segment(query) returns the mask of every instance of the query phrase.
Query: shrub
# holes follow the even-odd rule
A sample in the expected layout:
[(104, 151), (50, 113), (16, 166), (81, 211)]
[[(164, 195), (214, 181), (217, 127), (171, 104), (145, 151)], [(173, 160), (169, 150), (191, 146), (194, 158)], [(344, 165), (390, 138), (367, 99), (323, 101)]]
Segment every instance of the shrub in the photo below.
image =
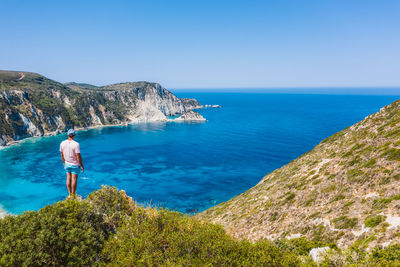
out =
[(366, 227), (374, 227), (378, 225), (383, 221), (384, 221), (384, 216), (380, 215), (370, 215), (372, 216), (368, 216), (365, 220), (364, 223)]
[(362, 179), (364, 175), (364, 174), (361, 170), (357, 169), (352, 169), (348, 171), (347, 172), (347, 173), (349, 181), (360, 182)]
[(92, 206), (85, 201), (71, 200), (67, 200), (50, 206), (46, 206), (37, 212), (27, 212), (18, 216), (8, 216), (0, 221), (0, 266), (55, 266), (76, 265), (80, 266), (85, 265), (89, 265), (99, 260), (104, 241), (107, 237), (107, 233), (105, 229), (105, 225), (101, 214), (96, 213)]
[(385, 157), (386, 156), (388, 160), (395, 160), (400, 161), (400, 150), (395, 148), (391, 148), (387, 150), (380, 155), (383, 157)]
[(295, 194), (293, 193), (289, 193), (285, 199), (288, 201), (293, 200), (295, 198)]
[(346, 198), (346, 196), (342, 194), (337, 194), (339, 195), (335, 195), (331, 202), (338, 201)]
[(344, 215), (343, 215), (339, 217), (334, 219), (333, 221), (335, 228), (340, 229), (347, 229), (352, 228), (357, 224), (358, 220), (357, 218), (350, 218)]
[(126, 216), (131, 215), (136, 206), (132, 199), (126, 195), (125, 191), (119, 191), (116, 187), (106, 186), (102, 186), (102, 188), (90, 194), (87, 199), (93, 206), (95, 211), (103, 215), (103, 219), (108, 225), (110, 230), (115, 231), (117, 226), (122, 220)]
[[(180, 213), (161, 209), (137, 207), (125, 193), (113, 187), (104, 186), (99, 190), (89, 195), (88, 200), (71, 199), (47, 206), (36, 212), (27, 212), (18, 216), (9, 216), (0, 220), (0, 266), (101, 266), (105, 265), (118, 266), (278, 266), (315, 266), (307, 255), (313, 247), (328, 246), (335, 249), (335, 244), (327, 244), (334, 240), (332, 232), (328, 231), (321, 225), (304, 230), (312, 235), (311, 241), (304, 238), (271, 241), (263, 240), (253, 243), (244, 240), (240, 241), (229, 236), (221, 226), (203, 221)], [(352, 264), (359, 266), (400, 266), (400, 245), (393, 245), (384, 249), (376, 248), (369, 255), (365, 250), (366, 245), (376, 237), (372, 236), (355, 243), (345, 255), (343, 265)], [(353, 228), (357, 223), (357, 219), (340, 216), (334, 220), (335, 227), (341, 229)], [(377, 225), (384, 219), (371, 216), (364, 221), (366, 225)], [(349, 253), (358, 257), (348, 257)], [(336, 237), (345, 232), (339, 231)]]
[(116, 266), (131, 266), (142, 265), (155, 266), (159, 265), (166, 266), (210, 265), (243, 266), (265, 265), (278, 266), (299, 265), (299, 260), (296, 254), (284, 250), (266, 240), (252, 244), (246, 241), (237, 241), (228, 236), (221, 226), (203, 222), (176, 212), (164, 210), (137, 208), (119, 229), (114, 238), (110, 238), (104, 249), (104, 254), (109, 264)]
[(239, 241), (230, 237), (221, 226), (201, 221), (192, 217), (168, 210), (137, 207), (132, 200), (123, 191), (119, 191), (114, 187), (104, 186), (99, 190), (89, 195), (87, 200), (71, 199), (47, 206), (36, 212), (27, 212), (18, 216), (9, 216), (0, 220), (0, 266), (86, 266), (111, 264), (117, 266), (157, 265), (170, 266), (203, 265), (252, 266), (256, 265), (281, 266), (297, 266), (301, 264), (297, 251), (281, 247), (267, 239), (254, 244), (247, 241)]
[(354, 201), (349, 201), (345, 203), (343, 207), (346, 208), (354, 204), (356, 202)]
[(364, 167), (369, 168), (373, 166), (374, 164), (375, 166), (376, 160), (377, 159), (373, 158), (369, 160), (364, 164)]
[(307, 207), (312, 205), (312, 204), (315, 200), (315, 196), (311, 196), (313, 197), (309, 197), (309, 198), (305, 200), (304, 205), (305, 206)]
[(279, 213), (275, 211), (276, 212), (272, 212), (269, 217), (269, 221), (274, 222), (272, 221), (276, 221), (279, 215)]
[(352, 146), (350, 150), (353, 151), (357, 150), (361, 148), (367, 144), (360, 143), (362, 144), (356, 144), (353, 146)]
[(382, 266), (399, 266), (400, 264), (400, 245), (398, 244), (394, 244), (382, 249), (383, 248), (376, 248), (372, 251), (371, 255), (372, 261), (382, 264)]
[(390, 198), (380, 198), (378, 199), (374, 199), (372, 204), (372, 208), (375, 209), (383, 209), (387, 207), (387, 204), (391, 203), (392, 199)]
[(288, 240), (276, 240), (275, 242), (282, 250), (286, 250), (293, 251), (295, 254), (305, 256), (309, 255), (310, 250), (317, 247), (322, 247), (326, 246), (337, 247), (334, 245), (319, 241), (309, 240), (304, 237), (299, 237), (301, 238), (296, 238)]
[(335, 184), (331, 184), (325, 187), (321, 190), (323, 194), (324, 193), (329, 193), (334, 191), (337, 187), (337, 185)]
[(313, 180), (312, 184), (315, 185), (319, 184), (322, 180), (323, 179), (319, 179), (314, 181)]

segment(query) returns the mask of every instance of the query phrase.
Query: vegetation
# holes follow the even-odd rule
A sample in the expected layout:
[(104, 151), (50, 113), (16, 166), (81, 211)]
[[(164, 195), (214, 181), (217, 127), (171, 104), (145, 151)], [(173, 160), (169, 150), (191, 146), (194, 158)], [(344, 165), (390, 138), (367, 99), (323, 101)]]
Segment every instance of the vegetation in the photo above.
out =
[(346, 229), (353, 228), (357, 223), (357, 218), (350, 218), (344, 215), (343, 215), (339, 217), (334, 219), (333, 221), (335, 228), (340, 229)]
[(206, 265), (227, 266), (294, 266), (300, 264), (299, 253), (280, 247), (272, 242), (264, 240), (253, 244), (246, 241), (237, 241), (228, 236), (221, 226), (200, 221), (178, 213), (162, 209), (148, 209), (138, 208), (133, 213), (123, 224), (114, 238), (110, 239), (105, 246), (103, 253), (106, 257), (106, 261), (114, 266), (126, 266), (140, 264), (151, 266), (165, 265), (170, 266)]
[(228, 235), (220, 225), (210, 223), (190, 216), (160, 208), (146, 208), (137, 206), (131, 198), (114, 187), (105, 186), (90, 194), (86, 200), (73, 198), (44, 207), (37, 212), (30, 211), (18, 216), (9, 216), (0, 220), (0, 266), (88, 266), (92, 265), (107, 266), (271, 266), (315, 266), (308, 254), (313, 248), (327, 246), (331, 248), (331, 252), (321, 259), (322, 266), (332, 266), (345, 265), (349, 263), (362, 266), (366, 264), (379, 265), (391, 265), (400, 264), (400, 245), (393, 245), (383, 249), (377, 248), (368, 254), (364, 249), (366, 244), (375, 238), (369, 238), (357, 242), (348, 250), (340, 251), (334, 243), (327, 243), (316, 240), (308, 240), (304, 237), (292, 239), (262, 240), (252, 243), (246, 240), (238, 240)]
[[(365, 235), (377, 237), (368, 245), (370, 250), (377, 246), (393, 243), (400, 243), (399, 227), (396, 227), (399, 217), (400, 198), (398, 187), (400, 176), (400, 99), (383, 108), (378, 112), (324, 140), (307, 153), (265, 176), (257, 185), (240, 195), (226, 202), (211, 208), (197, 215), (198, 217), (222, 224), (233, 236), (254, 241), (271, 236), (281, 237), (299, 234), (311, 240), (333, 241), (347, 248)], [(370, 229), (362, 229), (363, 223)], [(266, 203), (273, 203), (265, 208)], [(390, 218), (385, 222), (385, 217)]]
[(371, 215), (373, 216), (369, 216), (365, 219), (364, 223), (366, 227), (374, 227), (378, 225), (382, 222), (384, 221), (384, 216), (380, 215)]
[(306, 255), (313, 246), (305, 241), (300, 242), (288, 241), (273, 242), (264, 240), (253, 244), (247, 241), (239, 241), (227, 235), (221, 226), (205, 222), (180, 213), (162, 209), (137, 207), (135, 203), (122, 191), (106, 186), (88, 196), (87, 200), (70, 199), (47, 206), (36, 212), (30, 211), (18, 216), (8, 216), (0, 221), (0, 266), (86, 266), (95, 264), (116, 266), (159, 265), (176, 265), (180, 266), (195, 265), (221, 265), (244, 266), (266, 265), (275, 266), (296, 266), (300, 264), (300, 255)]
[(86, 201), (68, 200), (51, 206), (47, 206), (37, 212), (26, 212), (19, 216), (9, 216), (0, 221), (0, 266), (64, 266), (68, 263), (71, 265), (80, 266), (89, 265), (97, 260), (101, 256), (100, 252), (105, 241), (110, 233), (107, 232), (102, 215), (95, 212), (92, 205)]
[[(311, 248), (329, 245), (332, 249), (320, 266), (400, 266), (399, 253), (400, 236), (398, 230), (389, 219), (385, 224), (385, 216), (399, 219), (400, 196), (398, 190), (400, 175), (400, 101), (396, 101), (358, 123), (324, 140), (311, 151), (269, 174), (253, 188), (230, 200), (193, 217), (162, 209), (138, 207), (126, 194), (114, 188), (106, 187), (94, 192), (85, 200), (67, 200), (44, 208), (36, 212), (27, 212), (21, 215), (0, 220), (0, 266), (75, 265), (231, 265), (235, 266), (262, 265), (286, 266), (311, 265), (308, 255)], [(124, 118), (126, 110), (120, 103), (126, 98), (108, 98), (129, 87), (133, 95), (140, 97), (140, 88), (156, 85), (147, 83), (132, 83), (98, 87), (82, 84), (63, 85), (37, 74), (27, 73), (22, 81), (19, 74), (14, 72), (0, 73), (0, 146), (6, 136), (8, 140), (24, 138), (27, 134), (24, 119), (28, 118), (44, 132), (60, 130), (57, 114), (67, 126), (71, 125), (85, 127), (92, 123), (91, 115), (97, 115), (103, 123), (115, 123)], [(303, 238), (289, 240), (281, 239), (299, 233)], [(359, 235), (362, 223), (371, 228)], [(336, 249), (335, 243), (350, 248), (345, 250)], [(272, 242), (264, 239), (275, 235), (279, 239)], [(219, 226), (209, 221), (223, 225), (227, 233)], [(382, 249), (384, 244), (393, 244)]]
[(383, 152), (381, 156), (384, 157), (386, 157), (390, 160), (395, 160), (400, 161), (400, 149), (392, 148), (389, 149)]
[[(336, 250), (332, 251), (326, 255), (320, 263), (320, 266), (386, 266), (400, 266), (400, 244), (395, 244), (384, 248), (379, 247), (375, 248), (369, 253), (360, 247), (355, 245), (344, 251)], [(367, 242), (373, 241), (369, 237), (366, 241)]]

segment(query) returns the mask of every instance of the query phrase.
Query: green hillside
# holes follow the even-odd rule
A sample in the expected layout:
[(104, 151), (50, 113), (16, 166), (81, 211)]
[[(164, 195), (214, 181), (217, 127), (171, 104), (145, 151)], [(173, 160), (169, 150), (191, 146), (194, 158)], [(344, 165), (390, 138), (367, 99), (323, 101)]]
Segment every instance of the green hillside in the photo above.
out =
[(85, 83), (81, 83), (69, 82), (70, 83), (65, 83), (66, 86), (72, 89), (79, 90), (77, 89), (88, 90), (96, 90), (100, 88), (97, 86)]
[(48, 89), (57, 88), (65, 88), (65, 86), (57, 82), (47, 78), (39, 74), (30, 72), (6, 71), (0, 70), (0, 90), (7, 90), (17, 88), (43, 89), (50, 88)]

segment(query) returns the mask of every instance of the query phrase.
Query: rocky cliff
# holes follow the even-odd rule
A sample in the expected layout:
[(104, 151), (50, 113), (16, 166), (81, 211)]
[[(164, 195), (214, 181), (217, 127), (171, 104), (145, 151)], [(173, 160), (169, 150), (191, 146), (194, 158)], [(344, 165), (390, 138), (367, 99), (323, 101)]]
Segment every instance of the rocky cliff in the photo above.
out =
[(340, 247), (347, 247), (355, 243), (371, 247), (379, 245), (385, 246), (400, 242), (400, 101), (396, 101), (358, 123), (324, 140), (309, 152), (267, 175), (254, 187), (240, 195), (200, 214), (197, 216), (222, 224), (233, 236), (255, 240), (266, 238), (274, 239), (281, 237), (291, 238), (304, 236), (311, 239), (325, 239), (336, 243)]
[[(182, 119), (193, 117), (193, 110), (203, 106), (194, 99), (180, 99), (157, 83), (141, 82), (134, 82), (114, 84), (100, 87), (87, 84), (72, 83), (62, 84), (35, 73), (8, 71), (0, 71), (0, 147), (14, 141), (33, 136), (40, 136), (62, 132), (71, 127), (80, 128), (154, 121), (169, 121), (168, 116), (184, 115), (191, 110), (190, 116), (183, 116)], [(197, 113), (196, 117), (200, 119), (201, 115)]]

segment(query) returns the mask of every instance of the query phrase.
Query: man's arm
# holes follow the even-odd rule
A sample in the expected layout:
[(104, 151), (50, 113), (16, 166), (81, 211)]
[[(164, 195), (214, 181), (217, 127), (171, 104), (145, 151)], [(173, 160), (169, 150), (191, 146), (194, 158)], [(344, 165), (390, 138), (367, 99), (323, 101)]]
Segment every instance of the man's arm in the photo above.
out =
[(63, 164), (65, 164), (65, 160), (64, 157), (63, 152), (60, 152), (61, 156), (61, 157)]
[(84, 168), (81, 155), (80, 153), (77, 153), (76, 156), (80, 164), (82, 172), (84, 172)]

